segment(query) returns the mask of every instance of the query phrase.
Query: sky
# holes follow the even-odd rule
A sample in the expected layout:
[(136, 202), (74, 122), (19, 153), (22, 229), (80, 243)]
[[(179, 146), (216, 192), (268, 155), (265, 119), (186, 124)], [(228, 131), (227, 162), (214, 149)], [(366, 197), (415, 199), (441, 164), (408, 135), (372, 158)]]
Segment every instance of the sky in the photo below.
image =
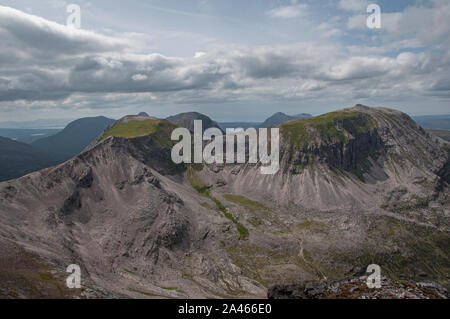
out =
[[(0, 0), (0, 122), (58, 118), (76, 119), (81, 117), (102, 115), (114, 118), (143, 111), (153, 116), (164, 117), (182, 112), (197, 111), (208, 115), (218, 121), (262, 121), (275, 112), (320, 114), (356, 104), (390, 107), (415, 115), (450, 114), (450, 0), (245, 0), (69, 0)], [(381, 29), (367, 27), (368, 4), (377, 4), (381, 10)], [(67, 25), (69, 4), (77, 4), (80, 8), (80, 29)]]

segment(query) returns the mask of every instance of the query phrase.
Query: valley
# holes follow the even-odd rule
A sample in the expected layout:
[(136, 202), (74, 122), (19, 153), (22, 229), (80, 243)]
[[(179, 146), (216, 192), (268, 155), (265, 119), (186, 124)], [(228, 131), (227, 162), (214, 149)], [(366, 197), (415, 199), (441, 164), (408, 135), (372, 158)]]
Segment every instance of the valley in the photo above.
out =
[[(405, 114), (394, 110), (357, 105), (316, 117), (291, 121), (280, 125), (280, 171), (273, 175), (260, 175), (261, 163), (231, 164), (174, 164), (171, 160), (171, 149), (175, 143), (169, 137), (176, 124), (143, 115), (126, 117), (111, 125), (84, 151), (67, 162), (8, 182), (0, 183), (0, 247), (15, 246), (38, 259), (28, 267), (49, 271), (52, 281), (63, 276), (67, 265), (75, 263), (82, 267), (82, 287), (79, 296), (85, 298), (265, 298), (272, 286), (342, 279), (355, 274), (372, 263), (381, 265), (383, 276), (395, 281), (431, 282), (447, 287), (450, 264), (449, 188), (446, 170), (449, 160), (449, 143), (433, 138)], [(42, 278), (38, 277), (21, 284), (4, 286), (2, 294), (32, 298), (37, 296), (30, 287), (43, 287)], [(22, 283), (21, 273), (9, 277)]]

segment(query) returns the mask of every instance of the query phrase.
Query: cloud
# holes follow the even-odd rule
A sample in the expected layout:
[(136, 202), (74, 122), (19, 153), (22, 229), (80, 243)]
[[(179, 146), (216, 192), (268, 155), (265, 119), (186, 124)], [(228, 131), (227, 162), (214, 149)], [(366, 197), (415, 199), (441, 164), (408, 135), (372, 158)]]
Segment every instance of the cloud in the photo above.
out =
[(21, 49), (30, 54), (49, 54), (47, 52), (72, 55), (87, 52), (101, 52), (118, 50), (122, 49), (130, 43), (127, 40), (111, 37), (88, 31), (72, 28), (46, 20), (40, 17), (28, 14), (12, 8), (0, 6), (0, 32), (3, 46), (12, 46)]
[(271, 17), (276, 18), (288, 18), (286, 19), (299, 17), (305, 15), (305, 13), (308, 7), (306, 4), (292, 4), (294, 5), (282, 6), (278, 7), (271, 10), (266, 13)]
[(367, 0), (340, 0), (339, 3), (339, 7), (344, 10), (357, 12), (357, 11), (361, 12), (365, 12), (367, 8), (367, 6), (371, 3)]
[[(106, 35), (84, 30), (75, 30), (53, 22), (9, 8), (0, 6), (0, 37), (2, 41), (0, 48), (0, 109), (10, 109), (11, 105), (47, 108), (58, 107), (64, 109), (115, 108), (153, 103), (160, 105), (193, 104), (205, 105), (223, 103), (266, 103), (305, 100), (317, 101), (339, 97), (361, 99), (369, 96), (382, 99), (405, 97), (427, 96), (448, 97), (448, 75), (450, 71), (450, 56), (447, 48), (445, 34), (448, 22), (444, 21), (427, 37), (414, 27), (409, 33), (407, 27), (418, 13), (414, 10), (422, 10), (427, 23), (446, 16), (445, 2), (440, 13), (432, 8), (409, 8), (399, 15), (388, 14), (385, 36), (394, 39), (389, 45), (375, 46), (347, 46), (322, 38), (315, 41), (255, 46), (244, 45), (218, 46), (205, 52), (197, 50), (193, 57), (172, 57), (156, 53), (141, 53), (148, 38), (141, 34), (112, 34)], [(399, 48), (416, 47), (428, 41), (445, 53), (425, 52), (394, 52)], [(335, 23), (323, 23), (316, 28), (331, 37), (342, 35)], [(397, 25), (398, 30), (388, 24)]]
[(200, 52), (195, 52), (194, 57), (195, 58), (200, 58), (206, 54), (205, 52), (202, 52), (198, 51)]
[[(450, 32), (450, 3), (437, 0), (432, 2), (434, 6), (408, 6), (401, 12), (394, 12), (386, 13), (382, 11), (381, 16), (381, 29), (377, 30), (375, 38), (379, 42), (378, 49), (387, 52), (387, 47), (391, 50), (414, 49), (434, 49), (438, 47), (449, 49), (450, 45), (450, 40), (448, 36)], [(355, 31), (368, 31), (366, 24), (367, 14), (355, 14), (348, 18), (347, 23), (347, 29)]]
[(144, 81), (148, 79), (148, 76), (143, 74), (136, 74), (132, 76), (132, 79), (135, 81)]

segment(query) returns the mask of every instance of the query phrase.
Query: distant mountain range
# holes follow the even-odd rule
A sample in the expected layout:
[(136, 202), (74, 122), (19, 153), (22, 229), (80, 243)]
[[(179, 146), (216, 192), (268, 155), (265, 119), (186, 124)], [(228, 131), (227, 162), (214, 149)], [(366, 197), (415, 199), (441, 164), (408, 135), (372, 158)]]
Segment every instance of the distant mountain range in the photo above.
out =
[(301, 119), (311, 118), (313, 116), (310, 114), (305, 114), (305, 113), (294, 115), (291, 116), (281, 112), (277, 112), (260, 125), (262, 127), (268, 127), (280, 125), (289, 121)]
[(187, 128), (190, 132), (194, 133), (194, 120), (202, 120), (202, 126), (203, 130), (211, 128), (218, 128), (222, 130), (218, 124), (206, 115), (196, 112), (188, 112), (186, 113), (182, 113), (172, 116), (168, 117), (166, 120), (172, 123), (181, 127)]
[(60, 163), (62, 159), (60, 156), (48, 152), (21, 142), (14, 141), (8, 138), (0, 137), (0, 181), (4, 181), (20, 177), (32, 172)]
[(33, 142), (32, 145), (43, 150), (61, 155), (62, 160), (66, 160), (71, 158), (79, 153), (94, 140), (110, 125), (116, 121), (102, 116), (101, 116), (97, 117), (83, 118), (69, 123), (66, 128), (56, 134)]
[(218, 124), (223, 131), (226, 132), (227, 129), (236, 129), (241, 128), (245, 130), (249, 128), (258, 128), (263, 123), (257, 122), (220, 122)]
[(8, 138), (16, 141), (25, 143), (29, 144), (35, 141), (58, 133), (62, 129), (30, 129), (4, 128), (0, 128), (0, 136)]
[(447, 141), (450, 142), (450, 130), (431, 129), (425, 129), (426, 131)]
[(293, 115), (291, 116), (281, 112), (277, 112), (267, 119), (262, 123), (258, 122), (223, 122), (218, 124), (224, 132), (228, 128), (241, 128), (245, 130), (249, 128), (269, 127), (274, 126), (280, 125), (286, 122), (299, 119), (304, 119), (312, 117), (312, 115), (305, 113)]
[[(2, 140), (4, 145), (8, 143), (9, 147), (3, 146), (3, 159), (10, 158), (20, 159), (9, 168), (1, 166), (3, 173), (0, 178), (16, 178), (35, 170), (60, 163), (73, 157), (81, 152), (116, 121), (99, 115), (100, 117), (82, 118), (68, 124), (63, 130), (55, 129), (4, 128), (0, 128), (0, 136), (19, 142), (30, 144), (32, 147), (28, 148), (21, 143), (13, 144), (6, 139)], [(168, 117), (168, 121), (176, 125), (187, 128), (192, 132), (194, 120), (203, 120), (203, 130), (213, 127), (219, 128), (224, 132), (229, 128), (244, 128), (242, 129), (276, 126), (298, 119), (309, 119), (312, 115), (304, 113), (291, 116), (281, 112), (277, 112), (262, 123), (254, 122), (231, 122), (217, 123), (209, 117), (197, 112), (187, 112)], [(439, 116), (420, 116), (412, 118), (429, 132), (446, 140), (450, 140), (450, 115), (443, 115)], [(4, 122), (0, 124), (5, 126), (30, 127), (36, 126), (56, 126), (65, 120), (58, 120), (52, 125), (52, 120), (38, 120), (27, 122)], [(30, 164), (33, 154), (37, 160), (35, 165)], [(150, 116), (145, 112), (141, 112), (138, 116), (145, 117)]]
[(430, 115), (428, 116), (416, 116), (412, 117), (416, 122), (424, 128), (429, 129), (439, 129), (450, 130), (450, 115)]
[[(383, 275), (402, 280), (404, 288), (415, 290), (415, 283), (427, 281), (429, 291), (436, 282), (447, 287), (450, 268), (449, 257), (450, 148), (447, 143), (430, 135), (407, 115), (395, 110), (358, 105), (311, 118), (289, 121), (280, 125), (280, 170), (274, 175), (261, 175), (261, 164), (174, 164), (171, 158), (171, 132), (176, 126), (166, 120), (143, 116), (128, 116), (110, 125), (92, 147), (64, 163), (0, 185), (0, 296), (46, 297), (52, 288), (64, 298), (67, 263), (79, 264), (83, 270), (82, 283), (84, 290), (72, 290), (72, 294), (88, 293), (91, 298), (264, 298), (274, 285), (309, 281), (318, 283), (296, 289), (299, 294), (335, 294), (324, 286), (339, 280), (341, 289), (355, 297), (366, 297), (367, 287), (343, 280), (372, 264), (381, 265)], [(180, 115), (182, 125), (189, 126), (193, 118)]]
[(37, 119), (39, 120), (25, 121), (8, 121), (0, 122), (0, 128), (26, 129), (57, 129), (61, 130), (74, 119)]

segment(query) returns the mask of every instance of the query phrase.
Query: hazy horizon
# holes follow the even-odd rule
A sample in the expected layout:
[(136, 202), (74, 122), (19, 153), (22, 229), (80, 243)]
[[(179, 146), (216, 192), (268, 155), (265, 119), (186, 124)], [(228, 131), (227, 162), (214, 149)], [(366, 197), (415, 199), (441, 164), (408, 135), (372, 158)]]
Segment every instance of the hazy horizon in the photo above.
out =
[[(81, 117), (79, 118), (56, 118), (52, 119), (40, 118), (32, 120), (26, 121), (22, 121), (18, 120), (14, 121), (0, 121), (0, 128), (16, 129), (41, 129), (45, 128), (54, 129), (62, 129), (68, 124), (74, 121), (85, 117)], [(234, 118), (222, 120), (218, 120), (206, 113), (201, 113), (209, 116), (213, 120), (220, 123), (252, 123), (259, 124), (271, 116), (280, 111), (276, 111), (270, 114), (260, 120), (243, 120), (239, 118)], [(445, 117), (450, 116), (450, 113), (444, 114), (427, 114), (419, 115), (407, 114), (415, 118), (422, 117)], [(132, 114), (124, 114), (119, 117), (109, 117), (102, 114), (92, 115), (86, 117), (98, 117), (102, 116), (113, 119), (117, 120), (128, 115), (134, 115)], [(160, 118), (166, 118), (170, 116), (177, 115), (175, 114), (169, 114)], [(308, 113), (314, 116), (319, 116), (325, 113), (318, 114), (314, 114)], [(139, 112), (145, 112), (152, 116), (154, 116), (148, 112), (144, 110)], [(283, 112), (288, 115), (296, 115), (293, 113), (291, 114)], [(185, 111), (188, 112), (197, 112), (195, 111)]]

